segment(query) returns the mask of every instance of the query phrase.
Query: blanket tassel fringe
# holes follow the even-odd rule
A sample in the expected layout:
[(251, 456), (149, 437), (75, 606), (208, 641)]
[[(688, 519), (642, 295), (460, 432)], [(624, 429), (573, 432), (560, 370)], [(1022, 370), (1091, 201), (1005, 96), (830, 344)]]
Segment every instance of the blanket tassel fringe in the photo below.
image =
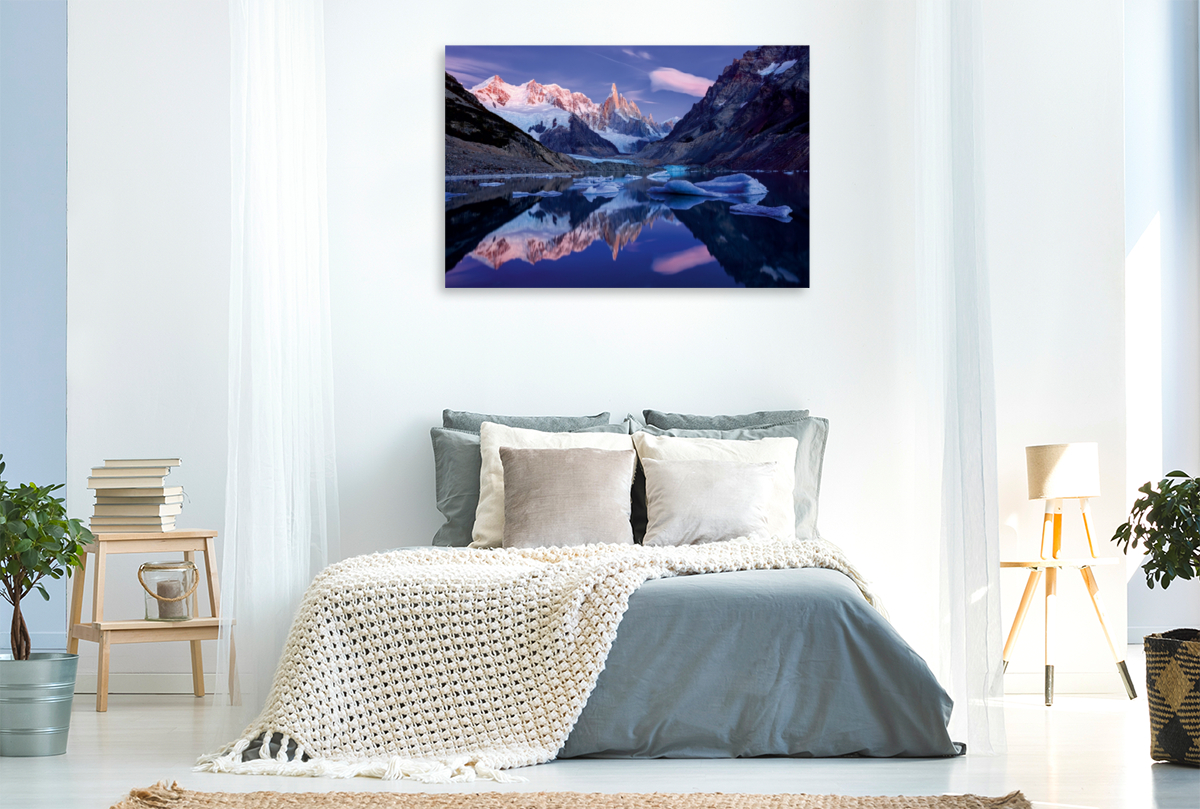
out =
[[(516, 783), (528, 781), (524, 777), (507, 773), (483, 760), (465, 755), (441, 759), (414, 759), (395, 757), (347, 762), (314, 759), (302, 760), (305, 748), (297, 747), (289, 760), (287, 750), (289, 738), (284, 736), (278, 756), (243, 760), (243, 754), (252, 739), (243, 738), (217, 752), (200, 757), (193, 771), (220, 773), (345, 778), (362, 776), (390, 780), (410, 780), (434, 784), (456, 783), (480, 780), (490, 780), (500, 783)], [(267, 749), (272, 732), (268, 730), (263, 734), (260, 752)]]

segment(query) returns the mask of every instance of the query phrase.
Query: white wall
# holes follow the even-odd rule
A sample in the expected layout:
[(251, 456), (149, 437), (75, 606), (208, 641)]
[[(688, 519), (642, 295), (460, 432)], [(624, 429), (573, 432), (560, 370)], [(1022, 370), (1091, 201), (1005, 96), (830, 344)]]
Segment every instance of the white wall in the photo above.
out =
[[(427, 542), (437, 526), (428, 431), (444, 407), (518, 413), (624, 412), (649, 407), (705, 413), (802, 406), (832, 420), (821, 512), (822, 532), (845, 547), (879, 588), (900, 631), (931, 661), (936, 654), (937, 540), (908, 531), (916, 401), (906, 344), (913, 325), (913, 13), (907, 2), (766, 2), (752, 15), (721, 15), (722, 41), (808, 43), (813, 53), (812, 289), (796, 291), (638, 290), (444, 290), (442, 251), (442, 56), (445, 43), (482, 42), (585, 44), (599, 40), (680, 44), (712, 40), (712, 15), (695, 4), (650, 4), (637, 9), (640, 36), (600, 33), (555, 2), (511, 3), (499, 17), (482, 1), (426, 10), (380, 0), (326, 3), (330, 250), (343, 541), (346, 554)], [(71, 498), (90, 506), (85, 469), (107, 454), (180, 453), (191, 498), (180, 524), (220, 528), (224, 474), (225, 289), (228, 248), (228, 35), (224, 1), (155, 4), (109, 0), (71, 5)], [(1031, 508), (1014, 486), (1012, 464), (1027, 443), (1088, 437), (1116, 447), (1104, 456), (1106, 487), (1123, 478), (1121, 364), (1120, 3), (1108, 2), (1098, 14), (1040, 13), (1034, 3), (989, 13), (988, 64), (1025, 83), (1051, 82), (1026, 93), (989, 76), (989, 169), (1003, 177), (988, 197), (1001, 431), (1002, 515), (1019, 514), (1024, 538)], [(1031, 318), (1046, 309), (1035, 293), (1047, 286), (1066, 295), (1099, 268), (1117, 279), (1093, 286), (1084, 302), (1030, 343)], [(1045, 355), (1089, 363), (1099, 371), (1046, 400), (1033, 402), (1025, 375), (1044, 382), (1054, 369)], [(183, 645), (170, 658), (157, 646), (124, 650), (113, 671), (185, 671)], [(174, 353), (190, 358), (140, 379), (132, 373)], [(1102, 504), (1098, 520), (1110, 533), (1121, 509)], [(1058, 670), (1108, 670), (1085, 655)], [(1109, 610), (1123, 616), (1123, 589), (1115, 587)], [(1116, 165), (1115, 172), (1083, 170), (1093, 163)], [(1062, 105), (1056, 93), (1082, 99)]]
[[(812, 289), (799, 291), (633, 290), (444, 290), (442, 206), (434, 203), (442, 186), (443, 92), (439, 84), (445, 43), (483, 42), (583, 44), (612, 39), (552, 2), (515, 3), (497, 16), (491, 3), (461, 2), (453, 15), (367, 0), (326, 5), (331, 261), (343, 540), (347, 552), (427, 542), (437, 526), (428, 431), (444, 407), (518, 413), (635, 412), (647, 407), (694, 412), (741, 412), (769, 407), (805, 407), (832, 420), (820, 516), (823, 533), (845, 546), (880, 587), (898, 622), (926, 653), (935, 647), (930, 611), (936, 608), (936, 540), (916, 550), (902, 536), (912, 409), (899, 337), (907, 327), (913, 251), (912, 9), (907, 4), (767, 2), (750, 15), (720, 15), (723, 41), (809, 44), (813, 54)], [(636, 31), (617, 40), (679, 45), (712, 39), (712, 17), (699, 6), (662, 3), (638, 8)]]
[[(222, 528), (226, 449), (228, 272), (230, 251), (229, 29), (226, 4), (217, 0), (109, 0), (69, 4), (68, 341), (68, 502), (73, 514), (90, 515), (93, 499), (85, 484), (89, 469), (106, 458), (181, 457), (184, 465), (171, 473), (171, 482), (183, 485), (188, 497), (177, 523), (181, 528)], [(188, 672), (188, 643), (121, 645), (112, 649), (113, 691), (129, 687), (121, 672)], [(129, 555), (109, 559), (106, 617), (115, 619), (143, 617), (137, 565), (152, 558)], [(142, 678), (135, 687), (191, 689), (183, 674), (175, 678)], [(81, 642), (81, 673), (95, 672), (96, 644)], [(215, 667), (215, 644), (205, 643), (209, 671)]]
[[(1136, 483), (1159, 479), (1164, 472), (1181, 469), (1193, 475), (1200, 474), (1200, 89), (1197, 4), (1154, 0), (1129, 0), (1125, 7), (1125, 157), (1126, 191), (1125, 245), (1131, 273), (1158, 283), (1159, 295), (1148, 295), (1128, 328), (1146, 332), (1144, 339), (1161, 342), (1161, 354), (1137, 363), (1130, 384), (1142, 393), (1129, 417), (1145, 444), (1144, 458), (1131, 459), (1130, 477)], [(1166, 590), (1146, 587), (1144, 572), (1134, 565), (1129, 565), (1129, 643), (1139, 643), (1144, 635), (1178, 627), (1200, 625), (1200, 581), (1176, 581)]]

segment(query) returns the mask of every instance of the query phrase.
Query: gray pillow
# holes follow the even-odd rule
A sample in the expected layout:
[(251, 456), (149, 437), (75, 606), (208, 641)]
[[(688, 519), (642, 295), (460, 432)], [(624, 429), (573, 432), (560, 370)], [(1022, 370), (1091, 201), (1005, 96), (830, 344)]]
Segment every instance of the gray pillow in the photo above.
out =
[(566, 416), (515, 416), (493, 415), (445, 409), (443, 413), (443, 427), (479, 433), (481, 424), (485, 421), (518, 428), (531, 429), (547, 432), (570, 432), (592, 427), (609, 425), (610, 412), (603, 412), (593, 416), (570, 417)]
[(807, 417), (794, 422), (765, 427), (717, 430), (662, 429), (647, 425), (645, 432), (649, 434), (676, 437), (711, 438), (731, 440), (756, 440), (772, 437), (795, 437), (799, 443), (796, 457), (794, 499), (797, 538), (804, 539), (818, 536), (817, 517), (823, 459), (828, 433), (828, 421), (822, 418)]
[(667, 429), (727, 430), (754, 427), (763, 427), (798, 421), (809, 416), (809, 410), (761, 411), (740, 415), (724, 415), (708, 416), (673, 413), (651, 410), (643, 410), (646, 425)]
[(636, 458), (634, 450), (607, 450), (588, 448), (543, 449), (499, 447), (504, 479), (504, 524), (503, 547), (525, 548), (555, 546), (573, 546), (597, 543), (633, 544), (630, 516), (630, 491)]
[(770, 535), (769, 516), (775, 493), (775, 472), (778, 462), (753, 463), (719, 460), (662, 460), (644, 457), (641, 461), (645, 474), (649, 523), (643, 544), (647, 546), (673, 546), (705, 543), (745, 536), (763, 537)]
[(432, 541), (432, 545), (465, 547), (470, 544), (480, 489), (480, 472), (481, 468), (480, 437), (478, 433), (434, 427), (431, 431), (435, 466), (435, 492), (437, 507), (446, 520), (436, 533)]
[[(442, 427), (431, 429), (435, 466), (435, 492), (437, 507), (446, 520), (436, 533), (431, 544), (438, 546), (465, 547), (471, 543), (480, 490), (481, 458), (479, 433)], [(604, 424), (575, 431), (583, 432), (626, 433), (629, 429), (626, 424)]]

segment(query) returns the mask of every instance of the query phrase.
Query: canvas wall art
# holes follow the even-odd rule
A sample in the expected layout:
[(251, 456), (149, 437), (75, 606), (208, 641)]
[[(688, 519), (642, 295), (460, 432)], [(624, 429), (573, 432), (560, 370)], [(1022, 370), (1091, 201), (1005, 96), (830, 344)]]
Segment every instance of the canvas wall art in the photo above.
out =
[(809, 287), (809, 50), (808, 46), (576, 47), (446, 46), (445, 59), (445, 287)]

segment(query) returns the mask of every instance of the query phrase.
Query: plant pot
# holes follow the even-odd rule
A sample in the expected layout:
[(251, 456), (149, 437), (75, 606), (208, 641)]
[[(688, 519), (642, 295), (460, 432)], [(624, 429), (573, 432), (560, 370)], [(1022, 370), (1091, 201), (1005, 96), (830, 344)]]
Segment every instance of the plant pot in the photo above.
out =
[(1200, 629), (1177, 629), (1144, 637), (1148, 702), (1151, 728), (1151, 757), (1155, 760), (1172, 762), (1200, 767)]
[(62, 653), (32, 653), (28, 661), (13, 660), (10, 654), (0, 655), (0, 756), (48, 756), (65, 754), (79, 655)]

